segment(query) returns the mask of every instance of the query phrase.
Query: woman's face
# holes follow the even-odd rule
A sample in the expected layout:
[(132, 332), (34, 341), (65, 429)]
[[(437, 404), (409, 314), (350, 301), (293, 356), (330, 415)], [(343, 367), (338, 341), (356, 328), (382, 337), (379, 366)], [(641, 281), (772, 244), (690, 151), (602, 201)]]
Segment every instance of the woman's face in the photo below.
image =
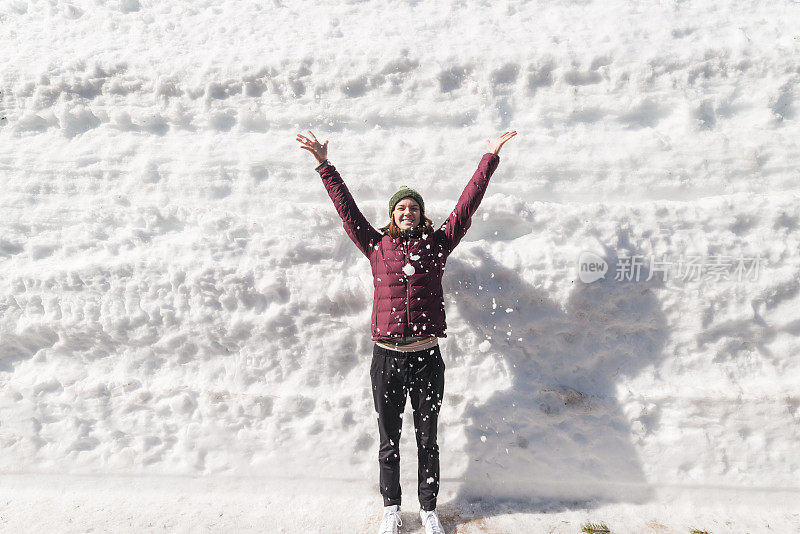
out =
[(419, 224), (421, 216), (419, 204), (413, 198), (405, 198), (396, 204), (393, 214), (395, 225), (402, 230), (406, 230), (414, 228)]

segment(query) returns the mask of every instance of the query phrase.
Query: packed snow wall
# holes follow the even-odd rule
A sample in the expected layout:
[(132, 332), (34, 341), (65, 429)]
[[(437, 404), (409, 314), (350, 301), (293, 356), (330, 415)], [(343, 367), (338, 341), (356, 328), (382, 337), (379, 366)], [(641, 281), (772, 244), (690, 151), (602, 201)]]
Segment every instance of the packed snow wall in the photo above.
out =
[[(402, 184), (423, 192), (429, 217), (441, 225), (485, 152), (485, 140), (515, 128), (467, 236), (448, 260), (444, 281), (449, 331), (441, 343), (447, 371), (439, 434), (443, 481), (464, 497), (649, 500), (658, 488), (798, 489), (800, 273), (798, 80), (800, 47), (795, 25), (800, 4), (748, 2), (402, 2), (332, 6), (322, 2), (45, 2), (14, 0), (1, 7), (0, 87), (0, 470), (7, 472), (186, 474), (360, 479), (377, 486), (377, 428), (369, 384), (371, 281), (369, 264), (348, 239), (307, 153), (299, 149), (294, 134), (310, 129), (329, 144), (329, 154), (371, 224), (385, 225), (388, 197)], [(416, 474), (412, 420), (406, 417), (402, 447), (404, 474)]]

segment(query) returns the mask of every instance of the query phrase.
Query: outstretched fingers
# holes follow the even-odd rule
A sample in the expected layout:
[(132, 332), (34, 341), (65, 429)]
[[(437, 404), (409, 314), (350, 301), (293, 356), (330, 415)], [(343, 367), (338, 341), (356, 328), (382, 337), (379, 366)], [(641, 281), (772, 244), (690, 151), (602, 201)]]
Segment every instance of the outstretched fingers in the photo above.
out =
[(320, 149), (327, 146), (328, 142), (327, 140), (322, 144), (312, 135), (314, 134), (309, 131), (313, 138), (313, 140), (309, 139), (301, 134), (297, 134), (296, 141), (303, 143), (308, 146)]
[(311, 153), (319, 162), (326, 159), (328, 142), (327, 140), (323, 143), (319, 142), (311, 131), (307, 130), (308, 134), (311, 135), (312, 139), (310, 139), (304, 135), (299, 133), (296, 135), (296, 139), (300, 144), (299, 148), (303, 149)]
[(298, 134), (296, 140), (302, 144), (299, 147), (299, 148), (307, 150), (316, 156), (316, 150), (313, 143), (308, 139), (303, 137)]
[(516, 135), (517, 133), (516, 131), (512, 131), (510, 132), (505, 132), (501, 137), (501, 145)]
[(300, 148), (303, 148), (315, 153), (320, 147), (314, 143), (306, 139), (307, 140), (302, 140), (298, 138), (297, 141), (299, 141), (301, 144)]

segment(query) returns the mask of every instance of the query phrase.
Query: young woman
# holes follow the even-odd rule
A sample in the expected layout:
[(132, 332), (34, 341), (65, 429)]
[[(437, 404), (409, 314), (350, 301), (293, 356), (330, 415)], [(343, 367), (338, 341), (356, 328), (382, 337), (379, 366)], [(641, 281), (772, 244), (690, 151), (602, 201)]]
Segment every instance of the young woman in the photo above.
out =
[(327, 159), (328, 140), (320, 144), (312, 132), (308, 130), (309, 137), (298, 134), (300, 148), (311, 152), (319, 164), (316, 168), (350, 238), (371, 263), (374, 287), (371, 328), (374, 345), (370, 372), (375, 410), (378, 414), (380, 483), (384, 504), (384, 513), (380, 533), (396, 533), (401, 522), (399, 508), (401, 501), (399, 443), (406, 397), (411, 398), (418, 453), (418, 496), (421, 507), (420, 515), (427, 534), (443, 532), (436, 510), (436, 499), (439, 489), (439, 454), (437, 442), (438, 416), (443, 394), (445, 366), (438, 345), (438, 337), (446, 337), (445, 309), (441, 281), (447, 258), (466, 233), (499, 161), (498, 153), (503, 144), (517, 134), (515, 130), (506, 132), (493, 141), (486, 140), (487, 149), (474, 175), (462, 193), (454, 210), (439, 229), (434, 230), (431, 220), (425, 216), (425, 201), (417, 191), (403, 185), (390, 199), (388, 207), (389, 223), (378, 231), (364, 217), (336, 169)]

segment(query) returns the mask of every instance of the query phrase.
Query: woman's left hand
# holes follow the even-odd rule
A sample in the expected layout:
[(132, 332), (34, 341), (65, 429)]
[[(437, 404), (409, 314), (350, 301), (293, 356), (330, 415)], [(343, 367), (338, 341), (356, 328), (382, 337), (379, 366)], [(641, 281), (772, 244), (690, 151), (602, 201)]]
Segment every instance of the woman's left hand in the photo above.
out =
[(499, 152), (502, 145), (518, 133), (515, 131), (507, 131), (492, 141), (486, 140), (487, 147), (487, 151), (497, 155)]

